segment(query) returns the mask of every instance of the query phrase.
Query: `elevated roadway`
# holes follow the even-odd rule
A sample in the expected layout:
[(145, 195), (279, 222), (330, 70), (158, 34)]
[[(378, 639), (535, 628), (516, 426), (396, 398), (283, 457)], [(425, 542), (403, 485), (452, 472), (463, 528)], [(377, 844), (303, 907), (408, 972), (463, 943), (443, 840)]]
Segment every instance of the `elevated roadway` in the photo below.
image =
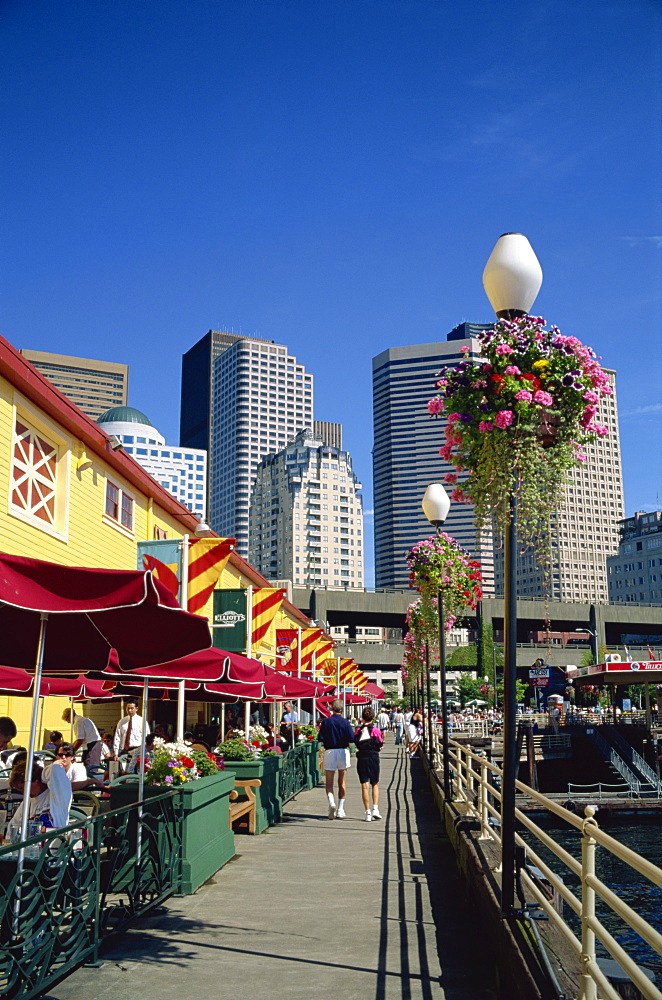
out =
[[(662, 605), (604, 603), (596, 604), (557, 602), (524, 598), (517, 601), (518, 643), (527, 643), (530, 632), (546, 630), (548, 620), (552, 631), (570, 631), (587, 626), (594, 608), (599, 642), (609, 645), (622, 645), (624, 635), (634, 634), (650, 636), (653, 643), (662, 633)], [(414, 590), (370, 590), (318, 588), (311, 589), (293, 588), (293, 603), (313, 619), (328, 623), (332, 626), (348, 626), (350, 639), (357, 626), (373, 626), (404, 630), (406, 608), (417, 596)], [(491, 620), (495, 633), (503, 630), (504, 603), (502, 598), (485, 598), (481, 604), (484, 620)], [(470, 627), (477, 625), (475, 615), (468, 615), (464, 621)]]

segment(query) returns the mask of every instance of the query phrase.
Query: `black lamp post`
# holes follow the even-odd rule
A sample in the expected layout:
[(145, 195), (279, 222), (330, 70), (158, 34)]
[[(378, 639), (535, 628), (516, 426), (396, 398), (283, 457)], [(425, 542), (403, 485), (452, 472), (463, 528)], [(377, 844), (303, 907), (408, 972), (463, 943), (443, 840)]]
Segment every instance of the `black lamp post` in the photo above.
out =
[[(511, 916), (514, 908), (516, 867), (515, 862), (515, 799), (518, 768), (516, 738), (517, 714), (516, 675), (517, 611), (516, 602), (517, 504), (517, 483), (514, 478), (509, 497), (509, 515), (504, 536), (504, 756), (503, 761), (501, 830), (502, 838), (502, 881), (501, 908), (502, 916)], [(484, 288), (497, 317), (508, 320), (527, 315), (542, 285), (542, 269), (527, 239), (522, 234), (508, 233), (499, 238), (488, 260), (483, 275)]]
[[(442, 742), (444, 797), (446, 802), (451, 802), (452, 792), (450, 770), (447, 701), (447, 689), (443, 590), (438, 588), (438, 619), (440, 679), (440, 695), (442, 711)], [(428, 486), (422, 502), (423, 511), (429, 522), (436, 528), (437, 534), (440, 533), (450, 510), (450, 500), (442, 484), (435, 483)], [(432, 721), (430, 709), (430, 670), (428, 661), (427, 677), (428, 693), (428, 711), (429, 743), (432, 747)]]

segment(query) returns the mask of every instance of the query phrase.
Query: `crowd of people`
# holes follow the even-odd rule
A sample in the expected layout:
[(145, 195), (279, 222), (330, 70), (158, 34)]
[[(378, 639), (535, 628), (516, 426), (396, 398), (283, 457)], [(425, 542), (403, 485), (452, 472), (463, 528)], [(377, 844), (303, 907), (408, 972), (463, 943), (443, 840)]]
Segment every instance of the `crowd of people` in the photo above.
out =
[[(27, 749), (13, 745), (17, 735), (16, 725), (10, 717), (0, 717), (0, 768), (6, 772), (0, 779), (0, 789), (14, 793), (15, 797), (23, 796), (26, 784), (30, 785), (30, 809), (29, 824), (37, 824), (41, 830), (67, 825), (73, 793), (82, 790), (105, 790), (109, 779), (109, 763), (123, 756), (127, 772), (136, 771), (141, 750), (144, 728), (146, 751), (150, 749), (155, 734), (150, 734), (148, 723), (138, 714), (138, 701), (132, 697), (124, 701), (125, 714), (118, 722), (112, 733), (101, 732), (90, 718), (78, 715), (71, 706), (63, 710), (62, 719), (69, 727), (71, 739), (66, 739), (60, 730), (51, 730), (43, 748), (44, 754), (37, 754), (29, 763)], [(21, 828), (24, 804), (20, 801), (10, 817), (5, 837), (11, 841)]]

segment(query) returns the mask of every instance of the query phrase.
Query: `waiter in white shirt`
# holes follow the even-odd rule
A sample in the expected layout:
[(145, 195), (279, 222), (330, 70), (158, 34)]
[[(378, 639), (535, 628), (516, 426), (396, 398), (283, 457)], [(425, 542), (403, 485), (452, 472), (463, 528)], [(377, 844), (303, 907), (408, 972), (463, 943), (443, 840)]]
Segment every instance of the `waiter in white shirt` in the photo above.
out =
[(74, 752), (77, 752), (79, 748), (83, 747), (82, 760), (86, 767), (99, 766), (101, 757), (101, 744), (100, 735), (96, 726), (91, 719), (77, 714), (72, 708), (66, 708), (62, 715), (62, 719), (71, 725), (73, 730), (73, 744)]
[(114, 759), (117, 760), (120, 753), (132, 751), (142, 746), (143, 732), (143, 726), (145, 726), (145, 734), (148, 735), (150, 731), (149, 726), (138, 713), (138, 701), (134, 698), (129, 698), (124, 702), (127, 715), (120, 720), (116, 727), (113, 742), (113, 751)]

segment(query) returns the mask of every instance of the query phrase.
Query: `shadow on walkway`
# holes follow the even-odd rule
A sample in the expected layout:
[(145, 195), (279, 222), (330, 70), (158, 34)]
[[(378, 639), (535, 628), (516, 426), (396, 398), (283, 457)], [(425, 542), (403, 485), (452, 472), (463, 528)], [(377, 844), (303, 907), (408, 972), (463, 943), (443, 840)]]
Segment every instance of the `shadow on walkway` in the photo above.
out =
[(365, 823), (355, 768), (348, 773), (347, 820), (330, 822), (326, 817), (326, 797), (322, 788), (300, 794), (287, 808), (287, 820), (259, 837), (236, 836), (237, 858), (221, 870), (193, 896), (169, 900), (165, 911), (141, 920), (104, 946), (101, 969), (80, 969), (50, 991), (53, 1000), (134, 1000), (137, 992), (161, 1000), (179, 1000), (192, 995), (198, 1000), (228, 1000), (237, 996), (272, 996), (300, 1000), (337, 994), (347, 1000), (494, 1000), (491, 968), (481, 966), (481, 945), (465, 904), (451, 846), (444, 836), (418, 759), (412, 761), (388, 739), (382, 755), (381, 810), (385, 820)]

